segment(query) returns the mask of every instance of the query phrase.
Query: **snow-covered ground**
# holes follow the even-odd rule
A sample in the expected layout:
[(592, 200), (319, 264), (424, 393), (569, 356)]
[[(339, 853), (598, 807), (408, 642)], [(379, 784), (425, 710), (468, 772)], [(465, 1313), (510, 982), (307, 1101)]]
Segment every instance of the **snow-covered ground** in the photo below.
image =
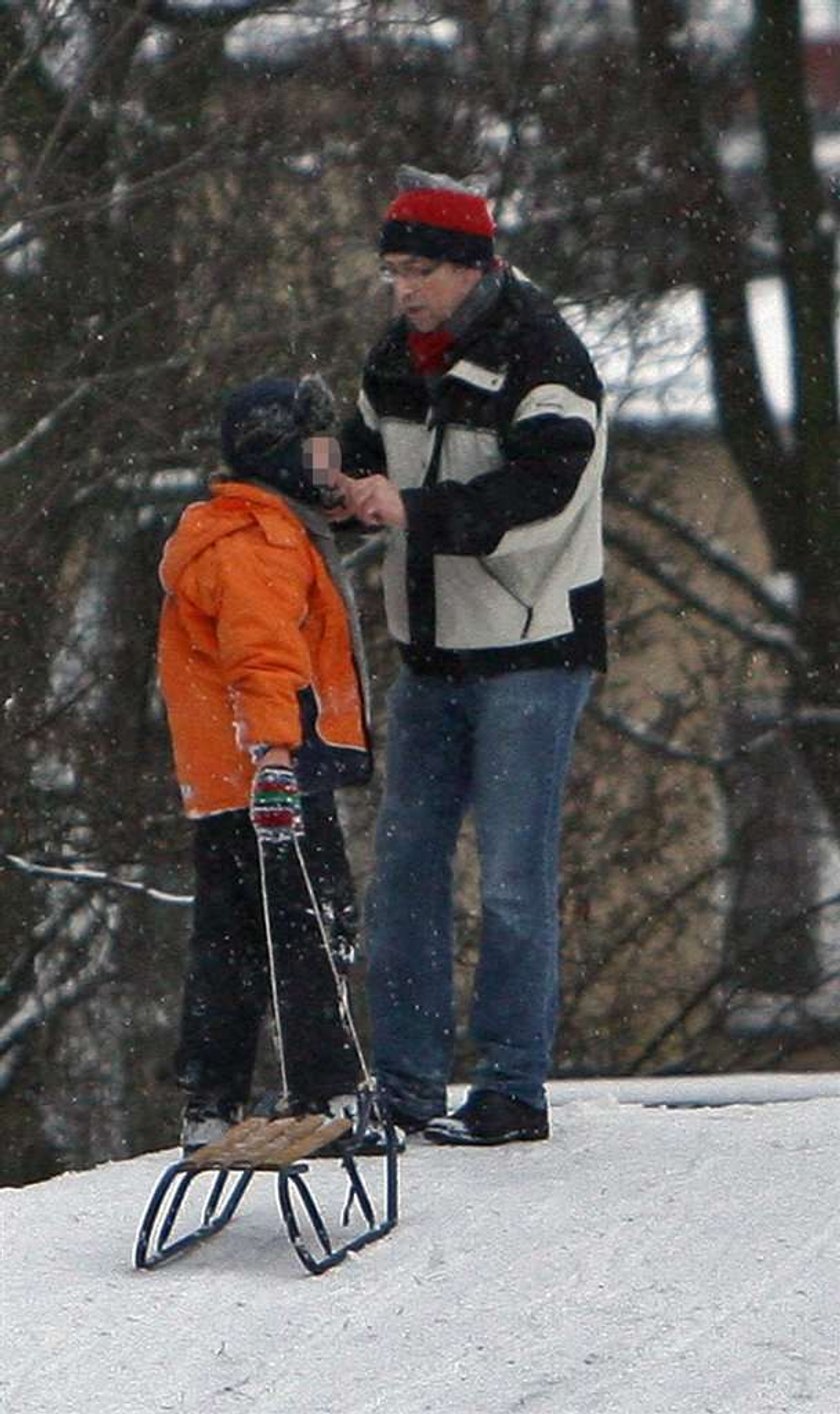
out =
[[(152, 1272), (132, 1271), (130, 1259), (135, 1223), (170, 1150), (2, 1193), (2, 1409), (11, 1414), (370, 1414), (769, 1414), (837, 1414), (840, 1409), (840, 1074), (669, 1081), (555, 1083), (552, 1087), (553, 1135), (548, 1144), (479, 1151), (441, 1149), (413, 1139), (401, 1163), (401, 1222), (392, 1234), (322, 1277), (307, 1276), (279, 1230), (272, 1179), (259, 1175), (233, 1223), (206, 1246)], [(335, 1183), (334, 1165), (320, 1164), (315, 1177), (321, 1187)], [(667, 1097), (680, 1108), (656, 1107)]]

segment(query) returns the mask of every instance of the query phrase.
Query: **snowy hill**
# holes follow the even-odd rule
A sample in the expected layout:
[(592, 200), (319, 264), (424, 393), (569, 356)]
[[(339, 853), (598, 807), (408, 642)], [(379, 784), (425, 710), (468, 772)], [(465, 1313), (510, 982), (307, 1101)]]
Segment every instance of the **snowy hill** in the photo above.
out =
[(838, 1414), (840, 1400), (840, 1074), (708, 1080), (556, 1083), (552, 1088), (553, 1139), (546, 1144), (480, 1151), (448, 1150), (413, 1139), (401, 1163), (402, 1213), (396, 1232), (322, 1277), (307, 1277), (278, 1228), (272, 1179), (257, 1177), (238, 1217), (207, 1246), (153, 1272), (133, 1272), (129, 1260), (136, 1223), (157, 1175), (173, 1153), (153, 1154), (1, 1194), (4, 1412), (19, 1414), (379, 1414), (789, 1414)]

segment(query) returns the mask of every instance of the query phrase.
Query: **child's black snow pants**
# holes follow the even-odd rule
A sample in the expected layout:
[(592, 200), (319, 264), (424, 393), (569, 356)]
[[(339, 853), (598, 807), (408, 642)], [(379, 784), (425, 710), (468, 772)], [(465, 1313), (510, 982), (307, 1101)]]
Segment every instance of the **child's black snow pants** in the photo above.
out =
[[(270, 988), (257, 843), (247, 810), (236, 810), (198, 819), (194, 839), (195, 881), (194, 919), (183, 999), (180, 1042), (175, 1062), (179, 1083), (194, 1096), (233, 1106), (248, 1101), (262, 1021), (269, 1001)], [(355, 1089), (360, 1080), (359, 1061), (338, 1012), (335, 978), (329, 966), (294, 848), (287, 846), (271, 854), (268, 872), (268, 894), (277, 972), (288, 1095), (295, 1102), (306, 1105)], [(304, 834), (302, 850), (313, 887), (329, 926), (334, 960), (340, 972), (351, 953), (356, 924), (353, 885), (332, 793), (303, 796)]]

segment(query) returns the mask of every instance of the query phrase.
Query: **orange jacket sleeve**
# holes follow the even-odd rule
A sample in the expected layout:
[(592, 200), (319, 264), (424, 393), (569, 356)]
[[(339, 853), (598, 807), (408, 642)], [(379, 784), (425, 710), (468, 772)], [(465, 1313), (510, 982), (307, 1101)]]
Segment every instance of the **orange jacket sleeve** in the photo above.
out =
[(296, 747), (301, 741), (298, 692), (313, 681), (309, 651), (301, 630), (307, 611), (308, 589), (313, 573), (305, 546), (268, 544), (259, 526), (253, 525), (213, 544), (187, 568), (180, 588), (214, 621), (219, 669), (227, 683), (238, 741), (243, 750), (260, 743)]

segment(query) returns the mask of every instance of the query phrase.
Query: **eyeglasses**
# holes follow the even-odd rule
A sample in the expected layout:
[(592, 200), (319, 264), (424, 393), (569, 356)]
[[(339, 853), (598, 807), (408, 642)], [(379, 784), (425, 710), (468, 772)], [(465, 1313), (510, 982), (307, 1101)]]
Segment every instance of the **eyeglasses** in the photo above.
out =
[(412, 260), (399, 267), (394, 267), (383, 264), (379, 266), (379, 276), (381, 281), (387, 285), (392, 286), (399, 281), (410, 283), (422, 283), (429, 279), (440, 267), (445, 262), (441, 261), (419, 260)]

